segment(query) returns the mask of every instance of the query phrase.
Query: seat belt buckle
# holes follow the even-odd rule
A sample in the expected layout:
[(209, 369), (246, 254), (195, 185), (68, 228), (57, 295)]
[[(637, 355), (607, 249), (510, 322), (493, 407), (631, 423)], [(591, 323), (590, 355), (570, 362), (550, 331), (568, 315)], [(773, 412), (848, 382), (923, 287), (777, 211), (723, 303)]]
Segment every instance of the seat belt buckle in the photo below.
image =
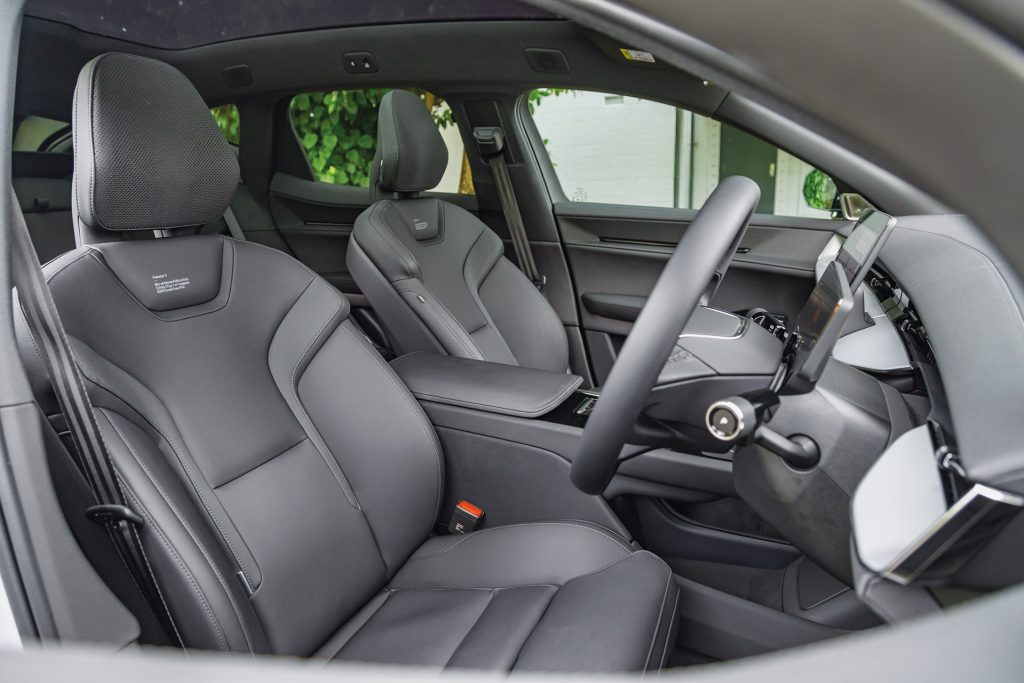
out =
[(130, 523), (141, 528), (144, 524), (143, 518), (126, 506), (113, 504), (97, 504), (86, 509), (85, 514), (86, 518), (95, 523), (105, 527), (110, 527), (120, 523)]
[(545, 275), (539, 275), (531, 281), (538, 290), (538, 291), (542, 291), (546, 285), (547, 279)]
[(480, 508), (462, 499), (456, 506), (449, 523), (448, 530), (450, 534), (464, 534), (476, 530), (480, 525), (484, 516), (484, 511)]

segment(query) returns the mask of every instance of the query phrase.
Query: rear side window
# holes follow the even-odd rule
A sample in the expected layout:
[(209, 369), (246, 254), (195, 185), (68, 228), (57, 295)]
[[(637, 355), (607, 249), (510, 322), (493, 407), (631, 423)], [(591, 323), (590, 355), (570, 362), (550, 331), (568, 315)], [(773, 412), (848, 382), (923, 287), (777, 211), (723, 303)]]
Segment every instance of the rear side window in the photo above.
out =
[[(381, 99), (390, 89), (365, 89), (302, 93), (293, 97), (290, 104), (291, 122), (315, 177), (320, 182), (368, 188), (376, 144), (378, 108)], [(462, 140), (449, 107), (442, 99), (426, 91), (417, 91), (438, 126), (449, 152), (448, 166), (440, 182), (432, 191), (465, 194), (474, 194), (472, 178)]]
[(71, 127), (69, 123), (39, 116), (26, 116), (19, 124), (14, 137), (12, 148), (14, 152), (31, 152), (68, 153), (72, 151)]
[(770, 143), (737, 128), (690, 111), (654, 101), (618, 94), (571, 90), (546, 89), (529, 92), (530, 109), (566, 197), (571, 201), (699, 209), (721, 179), (731, 175), (744, 175), (758, 182), (762, 195), (757, 210), (761, 214), (832, 219), (836, 187), (828, 175)]
[(237, 147), (240, 139), (240, 119), (239, 112), (236, 105), (232, 104), (226, 104), (211, 109), (210, 111), (228, 142)]

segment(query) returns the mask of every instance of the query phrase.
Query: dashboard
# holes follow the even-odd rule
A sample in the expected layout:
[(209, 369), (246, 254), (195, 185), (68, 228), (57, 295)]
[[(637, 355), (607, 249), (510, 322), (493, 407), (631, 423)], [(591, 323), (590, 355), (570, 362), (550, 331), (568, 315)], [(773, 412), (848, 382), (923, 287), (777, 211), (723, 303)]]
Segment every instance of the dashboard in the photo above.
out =
[[(939, 605), (934, 588), (943, 584), (981, 590), (1024, 577), (1024, 563), (1007, 564), (1005, 552), (1015, 552), (1024, 539), (1024, 454), (1015, 427), (1024, 413), (1024, 294), (964, 219), (954, 216), (892, 217), (877, 213), (866, 217), (845, 240), (836, 235), (819, 257), (817, 286), (790, 329), (764, 312), (735, 321), (729, 334), (703, 335), (687, 326), (666, 368), (649, 413), (663, 422), (682, 415), (687, 425), (672, 427), (704, 452), (731, 452), (736, 491), (776, 528), (830, 572), (854, 583), (864, 600), (909, 617)], [(699, 408), (703, 434), (693, 429)]]
[(1023, 410), (1024, 327), (1020, 284), (969, 222), (960, 216), (901, 217), (876, 269), (863, 288), (865, 314), (877, 324), (843, 336), (835, 346), (835, 358), (883, 377), (905, 375), (928, 397), (928, 411), (914, 428), (897, 433), (856, 486), (850, 507), (856, 586), (862, 598), (897, 620), (933, 610), (944, 600), (943, 585), (972, 590), (989, 590), (1024, 580), (1018, 550), (1024, 539), (1024, 458), (1016, 425)]

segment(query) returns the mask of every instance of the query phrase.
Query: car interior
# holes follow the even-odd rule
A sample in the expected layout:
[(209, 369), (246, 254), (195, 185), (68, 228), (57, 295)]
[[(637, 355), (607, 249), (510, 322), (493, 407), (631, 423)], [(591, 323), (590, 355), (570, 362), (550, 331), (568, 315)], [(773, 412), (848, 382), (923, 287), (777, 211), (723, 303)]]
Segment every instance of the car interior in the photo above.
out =
[(37, 581), (65, 596), (39, 628), (41, 640), (340, 661), (509, 672), (654, 672), (772, 653), (935, 614), (1022, 581), (1024, 465), (1017, 438), (992, 426), (1019, 420), (1023, 291), (998, 251), (965, 218), (848, 149), (696, 73), (686, 73), (644, 50), (525, 3), (390, 2), (375, 9), (288, 1), (263, 16), (247, 15), (242, 0), (200, 4), (29, 0), (21, 29), (11, 165), (17, 204), (45, 279), (17, 283), (14, 329), (43, 430), (37, 506), (56, 510), (32, 542), (50, 544)]

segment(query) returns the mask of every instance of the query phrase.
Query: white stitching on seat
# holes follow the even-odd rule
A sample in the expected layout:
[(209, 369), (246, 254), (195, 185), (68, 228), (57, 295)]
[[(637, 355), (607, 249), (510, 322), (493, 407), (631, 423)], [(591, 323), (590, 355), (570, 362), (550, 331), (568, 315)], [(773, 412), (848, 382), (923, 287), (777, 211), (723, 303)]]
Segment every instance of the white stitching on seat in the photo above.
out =
[[(673, 579), (673, 573), (669, 570), (664, 594), (661, 605), (652, 636), (647, 657), (645, 661), (644, 669), (645, 673), (649, 670), (651, 657), (653, 654), (655, 644), (661, 626), (665, 608), (668, 598), (669, 592)], [(665, 636), (667, 638), (671, 631), (671, 626)]]
[[(294, 400), (320, 441), (330, 451), (305, 408), (298, 395), (296, 373), (299, 366), (309, 353), (316, 342), (339, 313), (343, 307), (344, 301), (338, 295), (338, 306), (327, 318), (296, 361), (292, 369), (289, 382), (292, 389)], [(338, 483), (350, 505), (357, 510), (362, 509), (354, 498), (354, 491), (350, 492), (350, 485), (346, 486), (347, 482), (343, 482), (344, 475), (335, 459), (333, 468), (328, 459), (328, 455), (322, 452), (319, 447), (316, 449)], [(301, 295), (291, 309), (295, 308), (302, 296)]]
[(391, 587), (384, 589), (388, 592), (401, 592), (405, 591), (410, 592), (426, 591), (443, 592), (474, 591), (497, 591), (510, 590), (524, 588), (549, 588), (557, 591), (561, 587), (554, 584), (523, 584), (521, 585), (514, 585), (491, 587), (484, 586), (480, 587), (404, 587), (395, 588)]
[(414, 399), (410, 400), (409, 392), (398, 380), (397, 376), (389, 366), (385, 364), (379, 355), (369, 350), (345, 325), (340, 326), (354, 341), (355, 345), (375, 361), (385, 376), (391, 383), (416, 418), (431, 445), (437, 464), (437, 482), (436, 503), (434, 517), (435, 522), (439, 514), (442, 496), (443, 465), (436, 435), (425, 420), (422, 411), (417, 409)]
[(633, 548), (609, 532), (601, 530), (600, 528), (566, 522), (535, 522), (506, 525), (479, 530), (467, 535), (444, 550), (434, 553), (411, 558), (410, 561), (430, 559), (444, 555), (466, 542), (483, 534), (504, 529), (532, 526), (559, 526), (579, 528), (599, 535), (618, 544), (623, 549), (630, 553), (634, 552)]
[[(672, 641), (672, 626), (670, 622), (665, 638), (665, 642), (659, 662), (659, 667), (663, 666), (667, 660), (667, 653)], [(677, 618), (680, 597), (680, 593), (677, 589), (672, 609), (669, 614), (669, 618), (673, 619)]]
[[(175, 455), (180, 465), (185, 472), (192, 487), (207, 513), (219, 530), (220, 534), (250, 586), (255, 583), (249, 573), (216, 514), (203, 494), (191, 469), (168, 435), (156, 424), (147, 419), (147, 423), (161, 436)], [(83, 376), (91, 382), (109, 392), (128, 405), (133, 405), (107, 385), (88, 375), (85, 368), (77, 361)], [(254, 555), (250, 552), (254, 563), (259, 570), (259, 567)], [(213, 492), (207, 481), (206, 486)], [(239, 538), (244, 542), (239, 532)]]
[[(108, 424), (112, 427), (151, 483), (163, 499), (165, 503), (191, 538), (217, 578), (228, 599), (235, 613), (249, 649), (253, 652), (253, 646), (238, 607), (223, 576), (214, 563), (208, 552), (151, 472), (142, 459), (131, 445), (121, 430), (111, 418), (104, 414)], [(136, 496), (137, 504), (145, 515), (145, 510)], [(123, 480), (119, 472), (118, 479)], [(225, 650), (229, 649), (225, 642)], [(153, 528), (158, 528), (154, 523)]]
[[(451, 335), (462, 347), (469, 355), (470, 358), (477, 360), (483, 360), (484, 359), (479, 350), (475, 351), (468, 345), (466, 337), (470, 336), (461, 325), (448, 311), (440, 301), (438, 301), (431, 295), (430, 300), (424, 299), (424, 301), (434, 314), (435, 318), (446, 328)], [(435, 301), (460, 328), (462, 328), (464, 335), (460, 336), (450, 324), (445, 317), (439, 313), (438, 309), (435, 305)], [(411, 289), (398, 289), (399, 294), (407, 293), (422, 297), (421, 293)], [(470, 337), (469, 342), (476, 346)]]
[[(389, 247), (398, 258), (403, 270), (407, 272), (410, 278), (415, 277), (420, 270), (419, 265), (411, 251), (395, 236), (383, 218), (383, 214), (387, 208), (392, 208), (394, 203), (384, 200), (373, 207), (367, 217), (367, 222), (383, 243)], [(369, 252), (364, 249), (367, 257), (376, 269), (377, 265), (373, 260)], [(383, 230), (377, 225), (378, 220), (383, 226)], [(387, 278), (382, 269), (377, 269)]]
[[(222, 649), (227, 652), (231, 651), (226, 638), (217, 619), (204, 594), (193, 576), (163, 532), (135, 494), (127, 485), (123, 478), (118, 474), (118, 479), (123, 490), (132, 501), (145, 520), (146, 526), (154, 532), (171, 557), (188, 580), (194, 592), (198, 597), (210, 622), (213, 626)], [(146, 562), (146, 568), (153, 580), (164, 608), (170, 617), (171, 613), (153, 573), (147, 557), (143, 555)], [(171, 622), (179, 641), (184, 644), (182, 637), (172, 616)], [(138, 532), (134, 530), (135, 538), (141, 543)]]

